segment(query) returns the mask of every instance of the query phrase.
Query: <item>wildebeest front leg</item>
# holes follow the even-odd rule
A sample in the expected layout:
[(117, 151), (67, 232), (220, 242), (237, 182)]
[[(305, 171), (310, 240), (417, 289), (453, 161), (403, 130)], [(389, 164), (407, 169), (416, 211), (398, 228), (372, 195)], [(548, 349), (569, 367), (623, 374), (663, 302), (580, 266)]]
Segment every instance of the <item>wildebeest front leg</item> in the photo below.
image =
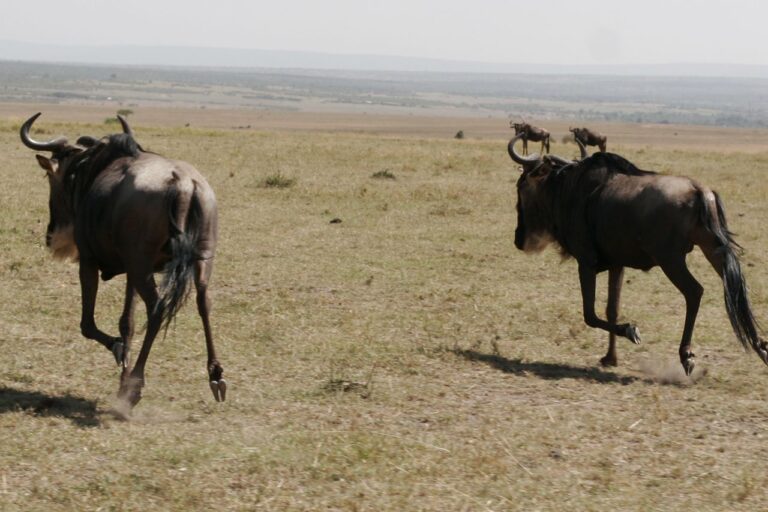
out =
[[(621, 290), (623, 282), (624, 267), (614, 267), (609, 269), (608, 278), (608, 296), (606, 312), (607, 320), (612, 326), (616, 325), (619, 311)], [(607, 353), (600, 361), (601, 365), (606, 366), (617, 366), (616, 341), (616, 336), (614, 332), (609, 332), (609, 345)]]
[(591, 327), (599, 328), (615, 335), (624, 337), (637, 344), (640, 343), (639, 331), (636, 326), (627, 323), (617, 325), (614, 323), (610, 323), (597, 317), (594, 305), (595, 300), (596, 270), (592, 267), (583, 264), (579, 264), (579, 276), (580, 280), (583, 304), (583, 314), (585, 323)]
[(118, 365), (122, 363), (122, 346), (121, 339), (116, 337), (110, 336), (97, 328), (95, 321), (95, 306), (98, 289), (98, 269), (96, 265), (92, 264), (82, 257), (79, 266), (79, 275), (81, 287), (82, 313), (80, 326), (82, 335), (88, 339), (95, 340), (103, 345), (112, 352)]
[(222, 378), (223, 372), (223, 368), (217, 359), (212, 334), (209, 317), (211, 306), (210, 300), (207, 293), (208, 283), (212, 272), (213, 264), (213, 259), (206, 259), (195, 262), (195, 284), (197, 292), (197, 305), (199, 314), (202, 320), (206, 342), (207, 356), (207, 368), (209, 379), (210, 387), (216, 400), (222, 401), (226, 400), (227, 382)]
[(685, 371), (686, 375), (690, 376), (693, 371), (695, 364), (695, 358), (694, 354), (691, 350), (691, 342), (694, 326), (703, 292), (703, 288), (688, 270), (684, 258), (680, 260), (668, 263), (664, 263), (660, 265), (665, 274), (675, 286), (684, 296), (686, 303), (686, 312), (684, 328), (679, 351), (679, 355), (681, 363)]

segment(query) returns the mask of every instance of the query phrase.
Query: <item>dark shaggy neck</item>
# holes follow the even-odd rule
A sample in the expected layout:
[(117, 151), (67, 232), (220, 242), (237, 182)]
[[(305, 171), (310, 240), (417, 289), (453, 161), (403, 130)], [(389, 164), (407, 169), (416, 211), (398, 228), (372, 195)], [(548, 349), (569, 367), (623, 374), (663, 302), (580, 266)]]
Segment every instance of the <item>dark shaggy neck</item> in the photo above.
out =
[(97, 144), (73, 156), (71, 161), (67, 163), (67, 167), (65, 179), (65, 184), (72, 198), (72, 204), (75, 210), (93, 183), (96, 177), (102, 172), (113, 162), (121, 158), (136, 158), (143, 150), (130, 134), (115, 134), (103, 139)]

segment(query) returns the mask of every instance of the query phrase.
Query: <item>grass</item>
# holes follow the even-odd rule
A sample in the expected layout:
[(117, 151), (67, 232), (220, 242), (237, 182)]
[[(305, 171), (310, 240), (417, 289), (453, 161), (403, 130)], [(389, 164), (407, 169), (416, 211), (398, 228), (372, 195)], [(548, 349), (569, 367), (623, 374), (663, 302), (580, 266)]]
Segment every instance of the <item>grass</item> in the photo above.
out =
[(269, 175), (259, 182), (262, 188), (276, 188), (280, 189), (292, 187), (296, 183), (296, 179), (284, 176), (281, 172), (277, 172)]
[[(141, 144), (153, 151), (191, 161), (209, 178), (220, 203), (220, 239), (212, 286), (214, 332), (230, 389), (227, 403), (215, 404), (206, 383), (203, 337), (193, 303), (188, 304), (151, 354), (144, 397), (130, 422), (116, 421), (110, 413), (119, 378), (111, 354), (79, 335), (79, 288), (76, 266), (51, 261), (42, 243), (47, 219), (47, 185), (30, 152), (18, 142), (17, 125), (0, 120), (1, 167), (5, 169), (0, 218), (0, 273), (2, 277), (0, 408), (0, 509), (5, 510), (354, 510), (683, 510), (754, 510), (763, 507), (768, 470), (767, 370), (753, 354), (744, 354), (730, 330), (722, 302), (722, 287), (697, 250), (688, 259), (705, 292), (693, 342), (698, 364), (694, 380), (683, 379), (676, 355), (684, 314), (683, 299), (659, 271), (627, 271), (621, 318), (638, 323), (644, 335), (644, 345), (619, 344), (619, 368), (596, 367), (608, 337), (582, 324), (576, 267), (552, 251), (527, 257), (513, 247), (516, 166), (510, 163), (503, 140), (403, 138), (343, 133), (303, 133), (134, 127)], [(611, 147), (642, 167), (692, 176), (718, 190), (724, 200), (731, 227), (747, 250), (742, 260), (756, 314), (765, 323), (768, 310), (768, 241), (765, 237), (767, 152), (749, 154)], [(96, 320), (107, 332), (117, 332), (124, 278), (101, 284)], [(52, 135), (102, 134), (104, 125), (46, 124)], [(277, 168), (297, 181), (277, 194), (261, 185), (260, 179)], [(398, 180), (370, 180), (379, 169), (389, 169)], [(601, 275), (599, 301), (605, 301), (606, 277)], [(556, 151), (575, 155), (574, 145)]]

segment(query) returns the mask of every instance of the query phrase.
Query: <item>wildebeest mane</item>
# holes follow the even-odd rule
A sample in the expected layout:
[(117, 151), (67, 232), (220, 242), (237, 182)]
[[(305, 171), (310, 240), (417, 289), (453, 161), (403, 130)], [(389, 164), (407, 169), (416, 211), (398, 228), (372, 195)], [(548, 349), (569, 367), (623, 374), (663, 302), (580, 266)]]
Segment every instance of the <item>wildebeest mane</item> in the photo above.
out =
[(143, 149), (130, 134), (114, 134), (101, 139), (98, 143), (86, 149), (73, 157), (66, 170), (65, 181), (69, 186), (75, 208), (84, 195), (90, 188), (95, 178), (113, 162), (121, 158), (137, 158)]
[(614, 153), (599, 152), (594, 154), (582, 161), (582, 165), (588, 168), (593, 168), (604, 167), (608, 173), (615, 174), (622, 174), (639, 176), (656, 174), (655, 172), (642, 170), (638, 168), (633, 164), (624, 158)]
[(593, 198), (597, 196), (612, 176), (621, 175), (638, 176), (655, 175), (655, 172), (641, 170), (627, 160), (617, 154), (598, 152), (581, 161), (554, 168), (548, 175), (544, 185), (548, 190), (548, 195), (552, 201), (550, 208), (552, 215), (550, 231), (563, 257), (576, 256), (588, 248), (579, 246), (593, 244), (593, 235), (589, 230), (589, 223), (585, 222), (588, 205)]

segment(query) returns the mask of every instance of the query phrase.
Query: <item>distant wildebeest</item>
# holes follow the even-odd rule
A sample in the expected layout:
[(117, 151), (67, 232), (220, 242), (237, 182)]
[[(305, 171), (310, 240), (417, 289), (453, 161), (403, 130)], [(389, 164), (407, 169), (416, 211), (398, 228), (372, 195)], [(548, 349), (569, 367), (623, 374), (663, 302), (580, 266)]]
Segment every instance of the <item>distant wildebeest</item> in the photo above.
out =
[(526, 122), (520, 123), (510, 122), (510, 127), (514, 129), (516, 135), (520, 135), (523, 142), (523, 152), (526, 156), (528, 153), (528, 141), (541, 142), (541, 152), (549, 153), (550, 149), (550, 134), (547, 130), (533, 126)]
[[(737, 255), (739, 248), (728, 229), (722, 202), (716, 193), (688, 178), (662, 175), (639, 169), (619, 155), (599, 152), (579, 161), (569, 162), (562, 159), (536, 155), (524, 157), (516, 153), (514, 145), (522, 135), (516, 135), (507, 146), (512, 159), (523, 167), (517, 183), (517, 205), (518, 223), (515, 233), (515, 246), (528, 253), (541, 250), (550, 242), (557, 242), (563, 254), (577, 260), (585, 324), (610, 332), (608, 352), (601, 360), (602, 365), (613, 366), (617, 364), (615, 336), (622, 336), (636, 343), (641, 341), (637, 327), (628, 323), (616, 325), (624, 267), (648, 270), (657, 265), (685, 297), (687, 312), (678, 356), (687, 375), (695, 368), (691, 339), (703, 289), (686, 267), (686, 255), (697, 245), (723, 281), (726, 310), (736, 336), (745, 347), (751, 346), (764, 362), (768, 365), (768, 347), (760, 334), (749, 303), (746, 286)], [(607, 322), (597, 317), (594, 306), (596, 274), (608, 270), (608, 289)]]
[(573, 135), (575, 140), (580, 142), (585, 146), (597, 146), (601, 152), (606, 152), (607, 142), (607, 137), (600, 134), (587, 128), (569, 128), (569, 130)]
[[(46, 171), (50, 187), (50, 220), (47, 227), (46, 244), (56, 257), (78, 261), (82, 300), (81, 332), (86, 338), (96, 340), (111, 351), (122, 370), (118, 396), (132, 406), (140, 400), (144, 381), (145, 365), (154, 340), (160, 329), (167, 326), (185, 301), (190, 281), (194, 281), (197, 292), (197, 307), (202, 320), (208, 356), (207, 367), (211, 388), (217, 401), (226, 399), (226, 382), (222, 379), (223, 369), (216, 357), (209, 319), (210, 302), (207, 294), (217, 237), (217, 209), (214, 193), (205, 179), (192, 165), (144, 151), (135, 140), (126, 120), (119, 116), (124, 132), (99, 139), (83, 136), (72, 146), (63, 136), (46, 142), (35, 141), (28, 134), (39, 113), (24, 122), (19, 133), (25, 146), (37, 151), (52, 152), (51, 159), (37, 154), (38, 164)], [(124, 307), (119, 322), (120, 337), (112, 337), (97, 328), (94, 317), (99, 272), (105, 281), (125, 272), (127, 278)], [(146, 305), (148, 318), (144, 340), (134, 366), (130, 367), (130, 346), (134, 329), (133, 312), (137, 292)], [(154, 272), (164, 272), (164, 278), (159, 290), (155, 283)]]

